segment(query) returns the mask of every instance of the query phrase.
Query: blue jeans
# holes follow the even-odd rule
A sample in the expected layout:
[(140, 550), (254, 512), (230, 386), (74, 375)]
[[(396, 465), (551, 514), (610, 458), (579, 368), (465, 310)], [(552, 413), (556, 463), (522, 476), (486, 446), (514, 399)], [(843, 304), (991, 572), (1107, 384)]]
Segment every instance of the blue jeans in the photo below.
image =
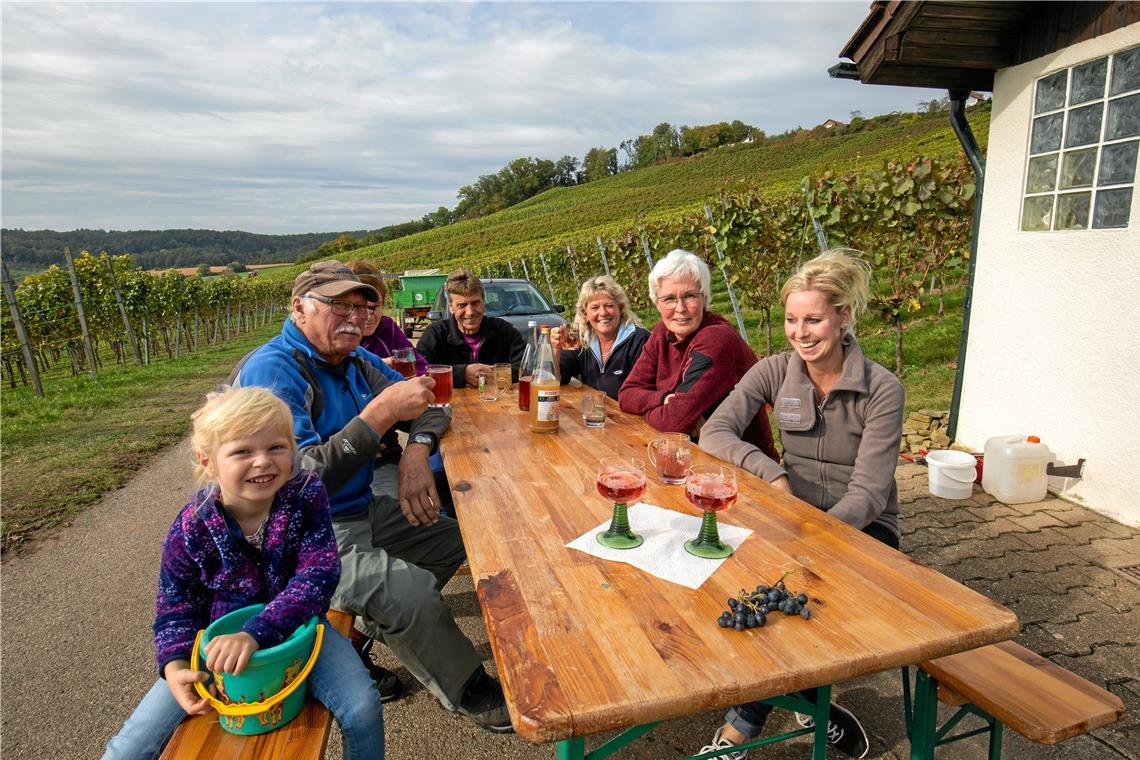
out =
[[(367, 670), (347, 639), (322, 620), (325, 630), (321, 652), (307, 680), (307, 691), (328, 709), (341, 728), (344, 760), (378, 760), (384, 757), (384, 742), (382, 708), (378, 692)], [(157, 758), (177, 727), (187, 715), (174, 698), (164, 679), (159, 679), (145, 696), (117, 735), (108, 742), (103, 759)]]

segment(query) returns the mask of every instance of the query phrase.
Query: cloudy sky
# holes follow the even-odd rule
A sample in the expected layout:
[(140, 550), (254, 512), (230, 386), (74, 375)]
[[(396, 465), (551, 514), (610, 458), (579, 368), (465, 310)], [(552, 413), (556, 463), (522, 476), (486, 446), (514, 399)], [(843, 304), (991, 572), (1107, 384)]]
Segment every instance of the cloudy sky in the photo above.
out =
[(224, 3), (53, 4), (4, 2), (2, 8), (2, 225), (27, 229), (152, 229), (192, 227), (274, 233), (371, 229), (420, 217), (441, 205), (454, 207), (458, 188), (522, 155), (554, 160), (647, 133), (663, 120), (679, 127), (739, 119), (772, 133), (837, 118), (914, 109), (918, 101), (942, 95), (930, 90), (879, 87), (828, 79), (826, 71), (867, 12), (868, 0), (834, 3), (367, 3), (316, 4)]

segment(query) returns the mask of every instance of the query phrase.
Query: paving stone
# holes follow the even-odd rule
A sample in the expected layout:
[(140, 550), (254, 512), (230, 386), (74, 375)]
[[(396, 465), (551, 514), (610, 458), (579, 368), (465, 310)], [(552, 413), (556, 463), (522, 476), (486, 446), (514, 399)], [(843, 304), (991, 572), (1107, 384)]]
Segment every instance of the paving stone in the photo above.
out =
[(1076, 542), (1068, 537), (1065, 532), (1056, 528), (1044, 528), (1039, 530), (1015, 534), (1017, 538), (1036, 549), (1044, 549), (1064, 545), (1075, 546)]
[(1056, 518), (1071, 525), (1079, 525), (1097, 517), (1097, 514), (1091, 510), (1059, 500), (1054, 500), (1047, 507), (1048, 511)]
[(1017, 516), (1009, 518), (1027, 531), (1035, 531), (1043, 528), (1061, 526), (1069, 527), (1069, 524), (1044, 511), (1023, 513)]
[[(1050, 659), (1058, 665), (1119, 696), (1126, 701), (1135, 700), (1140, 708), (1140, 683), (1135, 680), (1140, 671), (1140, 654), (1135, 646), (1129, 647), (1105, 645), (1096, 648), (1088, 654), (1078, 656), (1056, 655)], [(1140, 721), (1140, 713), (1132, 717)]]
[(1140, 528), (1135, 528), (1115, 521), (1110, 519), (1104, 519), (1099, 522), (1106, 530), (1124, 538), (1140, 535)]
[(1060, 597), (1054, 594), (1026, 594), (1018, 597), (1015, 601), (1006, 603), (1017, 615), (1023, 626), (1030, 623), (1051, 622), (1075, 622), (1079, 620), (1079, 616), (1092, 613), (1110, 614), (1114, 610), (1094, 596), (1087, 594), (1070, 594)]
[(1063, 640), (1058, 639), (1057, 636), (1047, 631), (1043, 625), (1036, 623), (1023, 625), (1017, 643), (1043, 656), (1051, 658), (1059, 654), (1068, 654), (1074, 656), (1084, 652), (1072, 652), (1064, 646)]
[[(1089, 521), (1078, 525), (1074, 525), (1064, 528), (1059, 528), (1065, 535), (1078, 543), (1088, 543), (1094, 540), (1110, 540), (1128, 542), (1132, 539), (1121, 537), (1114, 533), (1109, 531), (1101, 524)], [(1136, 537), (1136, 546), (1140, 548), (1140, 537)]]
[[(974, 556), (985, 558), (1003, 556), (1010, 552), (1037, 552), (1036, 548), (1028, 547), (1021, 537), (1025, 535), (1021, 533), (1008, 533), (997, 536), (969, 542), (975, 547)], [(1020, 554), (1011, 558), (1014, 562), (1020, 558)]]
[[(1078, 620), (1070, 623), (1045, 622), (1040, 625), (1058, 640), (1064, 642), (1064, 651), (1069, 654), (1091, 653), (1098, 647), (1108, 644), (1119, 645), (1134, 642), (1135, 631), (1140, 630), (1140, 609), (1135, 609), (1121, 613), (1112, 611), (1103, 613), (1092, 613), (1078, 616)], [(1134, 644), (1133, 650), (1137, 651)]]
[(1011, 506), (995, 501), (991, 503), (983, 505), (973, 505), (968, 507), (969, 511), (977, 515), (984, 520), (990, 520), (1005, 517), (1014, 518), (1024, 514)]
[(1081, 544), (1064, 547), (1065, 551), (1080, 558), (1084, 561), (1105, 568), (1111, 568), (1140, 563), (1139, 558), (1130, 539), (1113, 538), (1096, 540), (1086, 544)]
[(1115, 591), (1117, 587), (1117, 582), (1113, 574), (1105, 572), (1095, 572), (1086, 567), (1068, 566), (1057, 569), (1053, 573), (1042, 573), (1042, 580), (1049, 589), (1057, 593), (1067, 593), (1077, 591), (1086, 591), (1092, 588), (1105, 588)]

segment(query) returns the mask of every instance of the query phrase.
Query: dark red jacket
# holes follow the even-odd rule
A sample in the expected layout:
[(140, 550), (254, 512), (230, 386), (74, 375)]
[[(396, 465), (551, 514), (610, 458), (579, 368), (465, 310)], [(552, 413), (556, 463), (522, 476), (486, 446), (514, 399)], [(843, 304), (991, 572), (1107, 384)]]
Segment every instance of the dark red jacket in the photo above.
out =
[[(710, 416), (757, 360), (755, 354), (734, 328), (720, 315), (706, 311), (700, 327), (683, 341), (675, 342), (662, 321), (655, 326), (630, 374), (619, 391), (618, 400), (621, 411), (642, 415), (651, 426), (663, 432), (683, 432), (691, 435), (698, 424)], [(766, 411), (760, 411), (748, 426), (743, 437), (775, 461), (779, 462)], [(674, 394), (667, 405), (663, 399)]]

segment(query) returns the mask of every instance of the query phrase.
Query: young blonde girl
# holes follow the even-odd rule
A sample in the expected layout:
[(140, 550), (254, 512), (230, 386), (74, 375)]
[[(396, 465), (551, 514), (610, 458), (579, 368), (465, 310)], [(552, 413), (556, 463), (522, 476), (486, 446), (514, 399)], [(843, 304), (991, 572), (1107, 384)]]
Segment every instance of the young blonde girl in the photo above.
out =
[[(188, 668), (196, 632), (230, 611), (264, 602), (264, 611), (247, 621), (240, 633), (215, 637), (206, 648), (206, 669), (239, 674), (257, 650), (278, 644), (314, 615), (324, 616), (341, 572), (325, 488), (312, 472), (300, 470), (289, 408), (265, 388), (247, 387), (210, 394), (205, 405), (193, 414), (192, 446), (201, 488), (176, 517), (163, 545), (154, 627), (158, 680), (107, 747), (104, 758), (156, 758), (185, 716), (206, 713), (212, 708), (194, 692), (195, 682), (207, 682), (208, 674)], [(327, 707), (341, 726), (345, 758), (383, 758), (383, 725), (380, 698), (367, 671), (347, 640), (326, 624), (323, 646), (308, 681), (309, 692)]]

